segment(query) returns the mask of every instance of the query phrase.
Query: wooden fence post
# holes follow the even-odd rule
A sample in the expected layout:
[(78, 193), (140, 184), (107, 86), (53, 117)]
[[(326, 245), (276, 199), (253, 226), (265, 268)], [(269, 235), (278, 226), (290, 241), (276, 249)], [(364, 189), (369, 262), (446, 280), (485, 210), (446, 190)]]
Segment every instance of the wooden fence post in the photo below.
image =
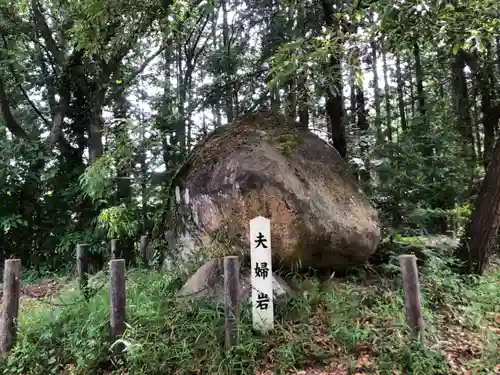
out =
[(239, 290), (240, 292), (239, 277), (240, 265), (238, 256), (226, 256), (224, 259), (224, 284), (225, 306), (225, 345), (226, 351), (230, 350), (232, 346), (239, 343), (238, 327), (240, 315), (239, 300)]
[(148, 237), (145, 235), (140, 237), (140, 250), (142, 263), (144, 267), (148, 267), (149, 266), (149, 262), (150, 260), (148, 256)]
[(7, 357), (10, 350), (14, 345), (16, 341), (19, 308), (20, 288), (20, 277), (21, 259), (8, 259), (10, 260), (5, 260), (3, 293), (3, 309), (0, 322), (0, 356), (3, 360)]
[(416, 255), (400, 255), (399, 260), (401, 270), (407, 318), (407, 321), (415, 336), (415, 338), (420, 339), (421, 346), (424, 347), (425, 345), (424, 324), (421, 303), (420, 287), (419, 278), (416, 259)]
[(76, 253), (77, 263), (77, 270), (79, 282), (79, 287), (86, 299), (88, 296), (88, 283), (89, 257), (88, 259), (89, 253), (89, 244), (78, 244)]
[(112, 239), (111, 242), (111, 259), (120, 259), (119, 240), (117, 239)]
[(109, 302), (110, 316), (111, 340), (113, 342), (120, 338), (125, 330), (126, 308), (126, 292), (125, 269), (125, 259), (115, 259), (110, 261), (110, 265), (109, 269), (110, 275), (109, 293), (110, 303)]

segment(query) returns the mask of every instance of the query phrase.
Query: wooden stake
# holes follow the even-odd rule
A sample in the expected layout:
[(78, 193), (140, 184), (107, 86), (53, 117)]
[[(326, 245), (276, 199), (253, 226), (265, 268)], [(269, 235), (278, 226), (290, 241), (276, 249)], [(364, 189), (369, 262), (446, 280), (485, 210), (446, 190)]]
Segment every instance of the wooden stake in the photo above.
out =
[(419, 338), (422, 346), (425, 346), (424, 324), (421, 303), (420, 286), (417, 265), (415, 255), (401, 255), (399, 259), (403, 283), (407, 321), (414, 334), (415, 338)]
[(77, 270), (79, 282), (80, 289), (86, 298), (88, 297), (88, 283), (89, 257), (88, 259), (90, 245), (86, 244), (78, 244), (76, 253), (77, 261)]
[(125, 270), (125, 259), (115, 259), (110, 261), (110, 265), (109, 270), (110, 274), (109, 295), (110, 301), (109, 305), (110, 313), (111, 339), (113, 342), (120, 338), (125, 330), (126, 308), (126, 293)]
[(0, 322), (0, 358), (5, 359), (8, 355), (8, 353), (14, 345), (16, 340), (19, 307), (20, 289), (20, 273), (21, 263), (20, 259), (10, 259), (5, 261), (3, 293), (3, 310)]
[(239, 302), (239, 292), (240, 288), (239, 281), (239, 273), (240, 269), (239, 258), (238, 256), (226, 256), (224, 259), (224, 284), (225, 306), (225, 347), (227, 352), (233, 347), (231, 346), (238, 344), (239, 339), (238, 328), (240, 313)]

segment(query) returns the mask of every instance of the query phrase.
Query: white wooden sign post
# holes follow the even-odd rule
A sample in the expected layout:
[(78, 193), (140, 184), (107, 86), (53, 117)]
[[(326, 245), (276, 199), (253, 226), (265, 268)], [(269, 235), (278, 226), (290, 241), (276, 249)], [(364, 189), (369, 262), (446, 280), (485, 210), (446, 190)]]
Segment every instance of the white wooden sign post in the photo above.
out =
[(253, 326), (255, 330), (264, 333), (274, 328), (274, 315), (272, 273), (271, 241), (270, 224), (270, 220), (259, 215), (250, 221), (250, 240), (251, 262), (252, 305)]

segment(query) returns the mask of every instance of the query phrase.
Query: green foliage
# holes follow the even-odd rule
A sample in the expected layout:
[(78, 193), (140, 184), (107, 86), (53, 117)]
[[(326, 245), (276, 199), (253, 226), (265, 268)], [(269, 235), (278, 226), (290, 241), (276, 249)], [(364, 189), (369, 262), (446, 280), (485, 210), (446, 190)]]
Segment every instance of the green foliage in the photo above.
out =
[(104, 155), (91, 165), (85, 169), (84, 173), (80, 176), (79, 180), (83, 193), (95, 201), (98, 200), (102, 200), (106, 197), (110, 196), (113, 188), (111, 173), (113, 165), (113, 159), (105, 155)]
[(109, 239), (128, 237), (133, 237), (138, 231), (138, 224), (133, 214), (125, 205), (121, 205), (103, 209), (99, 214), (98, 221), (107, 231), (107, 235)]
[[(465, 280), (449, 270), (454, 260), (444, 253), (428, 251), (426, 262), (421, 270), (424, 312), (429, 350), (423, 351), (413, 342), (406, 324), (401, 282), (392, 278), (376, 278), (367, 283), (351, 277), (347, 280), (329, 280), (323, 285), (316, 279), (295, 278), (301, 290), (299, 297), (280, 299), (276, 306), (276, 329), (270, 336), (260, 337), (253, 334), (251, 328), (251, 309), (243, 303), (240, 330), (240, 342), (228, 356), (224, 354), (223, 330), (224, 322), (223, 306), (209, 305), (201, 301), (180, 301), (174, 296), (185, 280), (185, 274), (135, 270), (129, 271), (127, 279), (127, 328), (122, 341), (127, 349), (124, 358), (110, 358), (107, 322), (109, 318), (107, 293), (104, 289), (88, 302), (70, 303), (82, 300), (74, 283), (55, 301), (69, 305), (61, 308), (43, 304), (20, 315), (20, 338), (7, 362), (0, 364), (0, 369), (6, 374), (23, 373), (27, 375), (58, 373), (62, 370), (90, 374), (103, 367), (109, 368), (112, 373), (147, 374), (174, 373), (195, 373), (200, 370), (221, 374), (253, 374), (264, 367), (272, 369), (277, 374), (284, 374), (296, 368), (309, 367), (314, 360), (319, 366), (333, 355), (353, 360), (353, 367), (385, 373), (406, 372), (422, 375), (447, 374), (450, 369), (442, 350), (458, 349), (447, 343), (448, 326), (468, 329), (483, 340), (485, 347), (480, 357), (461, 364), (481, 374), (493, 369), (500, 359), (495, 348), (499, 338), (483, 332), (496, 324), (494, 315), (500, 313), (497, 302), (500, 296), (496, 283), (500, 280), (499, 268), (492, 268), (489, 274), (480, 279)], [(363, 349), (371, 360), (360, 363), (355, 355)]]
[[(388, 221), (402, 227), (418, 228), (433, 231), (442, 232), (442, 228), (435, 227), (442, 220), (446, 220), (449, 229), (454, 231), (458, 236), (458, 230), (464, 226), (469, 217), (471, 210), (469, 196), (471, 183), (477, 176), (477, 172), (469, 167), (463, 157), (463, 143), (454, 131), (448, 127), (443, 127), (434, 130), (432, 141), (437, 153), (431, 157), (426, 156), (424, 150), (429, 141), (427, 134), (422, 134), (418, 127), (404, 133), (398, 134), (398, 143), (386, 143), (373, 149), (371, 156), (373, 168), (380, 176), (380, 180), (365, 186), (371, 197), (378, 205), (382, 217)], [(389, 160), (385, 155), (391, 155)]]

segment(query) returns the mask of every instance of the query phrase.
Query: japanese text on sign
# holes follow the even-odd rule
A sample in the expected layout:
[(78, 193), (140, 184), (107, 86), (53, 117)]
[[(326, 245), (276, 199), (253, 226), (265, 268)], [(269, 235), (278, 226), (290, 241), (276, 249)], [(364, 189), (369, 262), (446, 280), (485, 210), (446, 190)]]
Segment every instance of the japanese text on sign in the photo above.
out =
[(252, 272), (251, 276), (252, 290), (252, 313), (254, 329), (263, 332), (273, 329), (274, 325), (274, 317), (272, 273), (272, 269), (270, 220), (260, 216), (250, 220), (250, 239)]

